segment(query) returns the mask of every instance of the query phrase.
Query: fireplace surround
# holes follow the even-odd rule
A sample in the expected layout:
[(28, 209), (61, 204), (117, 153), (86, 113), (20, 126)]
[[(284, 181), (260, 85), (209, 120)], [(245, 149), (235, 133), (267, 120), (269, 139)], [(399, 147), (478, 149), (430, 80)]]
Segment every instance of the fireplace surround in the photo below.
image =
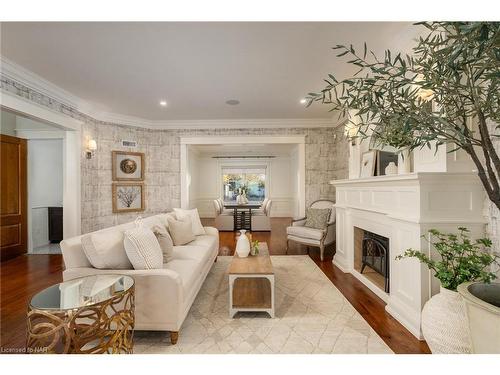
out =
[[(471, 237), (476, 238), (483, 236), (486, 220), (482, 213), (484, 198), (484, 192), (477, 176), (473, 173), (457, 173), (423, 172), (401, 175), (330, 181), (336, 187), (336, 253), (332, 262), (344, 272), (350, 273), (362, 282), (386, 303), (386, 310), (418, 338), (422, 339), (420, 324), (422, 307), (431, 296), (439, 291), (439, 283), (430, 273), (427, 268), (414, 259), (395, 260), (396, 256), (403, 253), (408, 248), (419, 249), (434, 257), (434, 251), (426, 240), (431, 240), (428, 233), (429, 228), (447, 232), (456, 232), (459, 226), (464, 226), (471, 230)], [(368, 277), (355, 260), (355, 232), (360, 229), (387, 238), (389, 245), (389, 254), (387, 258), (388, 286), (386, 290)]]

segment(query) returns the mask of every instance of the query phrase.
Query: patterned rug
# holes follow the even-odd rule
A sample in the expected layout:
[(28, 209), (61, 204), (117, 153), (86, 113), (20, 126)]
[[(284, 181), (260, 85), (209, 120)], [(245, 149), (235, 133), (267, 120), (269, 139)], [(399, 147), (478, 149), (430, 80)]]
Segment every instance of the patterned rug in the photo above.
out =
[(271, 256), (275, 272), (276, 284), (276, 317), (272, 320), (266, 313), (238, 313), (233, 320), (228, 317), (228, 278), (227, 271), (232, 257), (221, 256), (214, 265), (196, 299), (180, 331), (178, 343), (171, 346), (168, 333), (136, 331), (134, 352), (152, 354), (157, 353), (190, 354), (213, 353), (264, 353), (268, 354), (285, 353), (393, 353), (390, 349), (308, 256)]

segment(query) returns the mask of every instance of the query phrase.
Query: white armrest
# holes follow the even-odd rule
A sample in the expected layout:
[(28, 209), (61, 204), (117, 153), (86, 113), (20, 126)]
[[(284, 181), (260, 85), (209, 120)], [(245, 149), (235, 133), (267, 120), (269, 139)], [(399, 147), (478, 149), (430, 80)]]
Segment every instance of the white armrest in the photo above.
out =
[(219, 234), (219, 232), (217, 228), (213, 227), (204, 227), (206, 235), (210, 235), (218, 238)]

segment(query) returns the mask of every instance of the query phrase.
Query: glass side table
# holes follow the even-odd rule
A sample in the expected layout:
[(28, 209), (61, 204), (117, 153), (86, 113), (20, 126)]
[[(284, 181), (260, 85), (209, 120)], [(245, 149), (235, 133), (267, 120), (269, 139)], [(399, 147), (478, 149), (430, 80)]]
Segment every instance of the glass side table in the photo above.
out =
[(77, 353), (88, 354), (111, 353), (133, 353), (134, 307), (134, 281), (132, 277), (121, 275), (94, 275), (71, 280), (54, 285), (40, 292), (33, 296), (28, 307), (27, 324), (27, 337), (26, 352), (43, 354), (52, 353)]

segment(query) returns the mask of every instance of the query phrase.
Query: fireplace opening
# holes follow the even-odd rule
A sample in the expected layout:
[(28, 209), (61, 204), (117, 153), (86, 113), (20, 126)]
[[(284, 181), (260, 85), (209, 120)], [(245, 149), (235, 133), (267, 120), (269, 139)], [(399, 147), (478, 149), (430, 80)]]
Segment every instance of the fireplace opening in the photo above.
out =
[(387, 293), (389, 293), (389, 251), (390, 247), (388, 238), (369, 231), (364, 230), (360, 228), (354, 227), (354, 269)]

